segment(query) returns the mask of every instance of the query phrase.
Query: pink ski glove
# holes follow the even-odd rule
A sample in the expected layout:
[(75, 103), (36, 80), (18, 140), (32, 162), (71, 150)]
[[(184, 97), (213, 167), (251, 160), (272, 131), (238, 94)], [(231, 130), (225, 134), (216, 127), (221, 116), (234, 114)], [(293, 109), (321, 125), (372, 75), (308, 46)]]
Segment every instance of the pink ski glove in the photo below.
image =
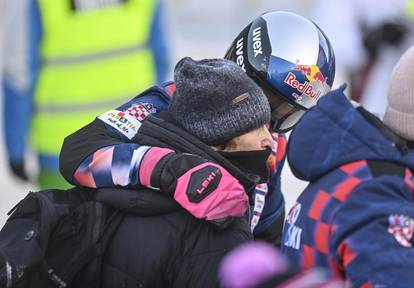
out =
[(221, 223), (232, 217), (240, 217), (244, 215), (248, 206), (248, 197), (243, 186), (225, 169), (219, 165), (208, 161), (198, 156), (185, 153), (175, 153), (172, 149), (153, 147), (146, 154), (141, 162), (139, 171), (140, 183), (144, 186), (159, 190), (170, 195), (185, 209), (190, 213), (197, 218), (209, 221), (217, 221)]

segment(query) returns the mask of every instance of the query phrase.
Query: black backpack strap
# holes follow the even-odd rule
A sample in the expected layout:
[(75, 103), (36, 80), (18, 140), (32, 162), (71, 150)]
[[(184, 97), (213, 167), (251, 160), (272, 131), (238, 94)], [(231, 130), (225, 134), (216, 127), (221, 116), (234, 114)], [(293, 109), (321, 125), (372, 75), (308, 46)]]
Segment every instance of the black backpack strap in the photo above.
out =
[(384, 175), (395, 175), (400, 177), (403, 178), (405, 177), (405, 170), (408, 168), (403, 165), (402, 164), (388, 161), (378, 160), (367, 160), (367, 163), (370, 170), (373, 176), (374, 177), (378, 177)]
[(377, 117), (371, 113), (366, 110), (363, 106), (359, 106), (357, 109), (366, 120), (373, 125), (387, 138), (394, 143), (395, 147), (404, 155), (408, 154), (409, 153), (411, 149), (410, 148), (409, 142), (398, 135), (387, 126)]

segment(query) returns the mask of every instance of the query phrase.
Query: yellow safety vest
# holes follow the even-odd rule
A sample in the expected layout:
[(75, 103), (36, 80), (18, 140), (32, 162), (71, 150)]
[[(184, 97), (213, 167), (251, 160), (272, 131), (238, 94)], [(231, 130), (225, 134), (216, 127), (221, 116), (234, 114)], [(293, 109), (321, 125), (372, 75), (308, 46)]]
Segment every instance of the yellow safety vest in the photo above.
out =
[(410, 16), (411, 20), (414, 20), (414, 0), (406, 0), (407, 11), (409, 16)]
[(156, 3), (156, 0), (129, 0), (116, 5), (112, 5), (93, 10), (75, 11), (71, 8), (71, 0), (38, 0), (40, 8), (43, 31), (43, 38), (41, 49), (42, 65), (35, 90), (35, 114), (32, 125), (32, 137), (35, 147), (39, 153), (49, 155), (58, 155), (64, 138), (89, 122), (104, 111), (118, 106), (155, 82), (155, 66), (152, 52), (147, 46)]

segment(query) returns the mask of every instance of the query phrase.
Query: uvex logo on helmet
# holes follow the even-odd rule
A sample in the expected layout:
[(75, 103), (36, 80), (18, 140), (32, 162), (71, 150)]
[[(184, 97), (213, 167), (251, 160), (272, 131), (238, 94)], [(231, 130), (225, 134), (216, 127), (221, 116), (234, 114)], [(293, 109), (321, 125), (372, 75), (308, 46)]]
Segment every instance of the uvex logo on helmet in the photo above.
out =
[(261, 31), (261, 27), (259, 26), (253, 30), (253, 45), (254, 57), (257, 57), (259, 53), (260, 54), (263, 54), (262, 48)]
[(242, 36), (236, 43), (236, 62), (246, 73), (245, 66), (243, 52), (243, 42), (244, 38)]

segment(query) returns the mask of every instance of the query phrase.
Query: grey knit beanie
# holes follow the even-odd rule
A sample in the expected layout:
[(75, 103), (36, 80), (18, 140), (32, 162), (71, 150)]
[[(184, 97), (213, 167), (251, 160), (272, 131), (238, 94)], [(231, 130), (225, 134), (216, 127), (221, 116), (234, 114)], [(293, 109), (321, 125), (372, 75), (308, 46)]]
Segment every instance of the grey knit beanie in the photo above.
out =
[(392, 73), (390, 83), (390, 87), (388, 95), (388, 105), (384, 117), (383, 122), (400, 136), (408, 140), (414, 140), (414, 46), (413, 46), (404, 53), (395, 67)]
[(215, 145), (224, 144), (231, 139), (253, 130), (270, 121), (270, 108), (267, 98), (259, 87), (236, 63), (223, 59), (206, 59), (199, 62), (187, 57), (178, 62), (174, 71), (174, 78), (176, 85), (176, 90), (169, 107), (169, 111), (172, 116), (182, 127), (208, 145)]

